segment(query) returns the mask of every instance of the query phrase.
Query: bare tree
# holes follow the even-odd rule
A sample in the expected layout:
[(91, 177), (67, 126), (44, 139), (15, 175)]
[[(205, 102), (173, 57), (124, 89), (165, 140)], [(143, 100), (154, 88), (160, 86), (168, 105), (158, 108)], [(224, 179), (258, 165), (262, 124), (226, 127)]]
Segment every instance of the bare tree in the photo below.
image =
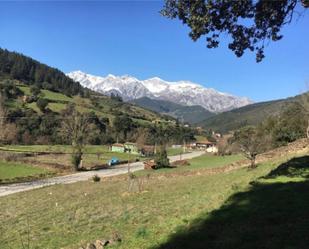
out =
[(4, 141), (5, 139), (5, 135), (6, 119), (6, 113), (7, 115), (6, 110), (4, 104), (4, 98), (2, 94), (0, 92), (0, 143), (1, 145)]
[(74, 107), (70, 112), (70, 115), (65, 117), (62, 123), (61, 130), (62, 135), (70, 142), (73, 148), (72, 161), (73, 165), (77, 171), (79, 167), (82, 160), (83, 151), (85, 143), (86, 143), (89, 132), (91, 130), (89, 121), (86, 115), (78, 112)]

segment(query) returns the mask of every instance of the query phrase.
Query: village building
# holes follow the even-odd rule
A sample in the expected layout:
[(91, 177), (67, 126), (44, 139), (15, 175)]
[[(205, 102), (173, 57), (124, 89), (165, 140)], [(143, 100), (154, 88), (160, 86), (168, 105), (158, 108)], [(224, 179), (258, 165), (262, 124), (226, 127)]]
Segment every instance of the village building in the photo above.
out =
[(155, 147), (151, 145), (144, 145), (141, 150), (142, 151), (140, 151), (142, 155), (147, 157), (152, 156), (155, 154)]
[(114, 152), (123, 153), (125, 152), (125, 148), (124, 145), (119, 143), (116, 143), (111, 146), (111, 151)]
[(201, 141), (196, 143), (196, 148), (199, 150), (205, 150), (206, 152), (213, 153), (217, 153), (218, 151), (216, 144), (207, 140), (203, 141)]
[(217, 153), (218, 151), (218, 149), (215, 143), (211, 142), (207, 140), (203, 140), (205, 141), (200, 141), (191, 143), (186, 145), (186, 148), (190, 150), (203, 150), (209, 153)]
[(125, 151), (126, 153), (135, 154), (139, 154), (139, 150), (137, 144), (135, 143), (127, 142), (125, 143), (124, 144)]
[(149, 156), (153, 156), (155, 153), (155, 146), (149, 145), (145, 145), (141, 147), (140, 149), (136, 143), (127, 142), (123, 144), (119, 143), (116, 143), (111, 146), (111, 151), (113, 152), (124, 153), (128, 153), (138, 155)]

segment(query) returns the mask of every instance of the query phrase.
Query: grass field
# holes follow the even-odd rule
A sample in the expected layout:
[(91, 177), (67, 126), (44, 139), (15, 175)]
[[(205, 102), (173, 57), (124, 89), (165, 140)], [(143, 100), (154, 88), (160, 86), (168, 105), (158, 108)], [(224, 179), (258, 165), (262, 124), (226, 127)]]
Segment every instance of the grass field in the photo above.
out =
[[(209, 154), (206, 154), (199, 157), (190, 160), (190, 165), (188, 166), (182, 166), (175, 168), (164, 168), (156, 170), (152, 172), (153, 174), (170, 173), (177, 173), (195, 170), (204, 169), (217, 168), (225, 166), (231, 163), (239, 161), (245, 158), (241, 155), (233, 155), (221, 157), (222, 156), (217, 156)], [(144, 175), (149, 173), (149, 171), (142, 171), (135, 173), (139, 175)], [(180, 160), (181, 156), (179, 156)]]
[[(69, 102), (73, 102), (73, 98), (71, 98), (63, 94), (54, 92), (47, 90), (42, 90), (41, 92), (43, 97), (49, 100), (56, 101), (62, 101)], [(19, 89), (23, 91), (25, 95), (31, 96), (29, 95), (31, 95), (30, 91), (30, 87), (28, 86), (19, 86)]]
[[(116, 157), (120, 160), (143, 160), (144, 158), (140, 156), (136, 155), (132, 155), (127, 153), (123, 153), (111, 152), (108, 146), (104, 145), (87, 145), (84, 150), (84, 158), (83, 162), (85, 167), (103, 164), (107, 163), (112, 157)], [(9, 145), (4, 147), (0, 147), (0, 149), (4, 149), (8, 150), (24, 152), (40, 152), (63, 153), (72, 153), (72, 146), (66, 145)], [(28, 158), (30, 160), (46, 163), (57, 163), (61, 162), (63, 165), (70, 166), (71, 162), (70, 154), (65, 155), (41, 155)], [(182, 151), (181, 149), (177, 149), (170, 148), (168, 151), (168, 155), (176, 155)]]
[(190, 162), (192, 165), (191, 167), (195, 169), (205, 168), (214, 168), (222, 166), (224, 166), (233, 162), (238, 161), (243, 159), (245, 158), (241, 155), (236, 155), (220, 156), (216, 156), (208, 154), (203, 156), (192, 159)]
[[(71, 160), (72, 146), (66, 145), (9, 145), (4, 147), (0, 147), (0, 150), (3, 149), (14, 151), (23, 152), (34, 152), (33, 156), (28, 156), (23, 159), (30, 164), (32, 163), (37, 165), (46, 166), (52, 166), (56, 169), (61, 166), (61, 170), (73, 170)], [(107, 163), (111, 158), (116, 157), (121, 161), (125, 161), (128, 160), (132, 161), (139, 160), (143, 160), (144, 158), (138, 155), (134, 155), (126, 153), (119, 153), (110, 151), (108, 146), (100, 145), (89, 145), (84, 148), (83, 163), (83, 167), (90, 168), (96, 166), (101, 166)], [(63, 154), (50, 154), (36, 155), (35, 152), (65, 153)]]
[(31, 165), (24, 164), (13, 162), (8, 162), (0, 160), (0, 181), (3, 182), (9, 182), (17, 178), (20, 178), (33, 177), (48, 173), (49, 171), (45, 169), (36, 167), (32, 167)]
[[(7, 145), (4, 147), (0, 147), (1, 148), (3, 148), (13, 150), (31, 151), (34, 152), (71, 152), (72, 150), (72, 146), (68, 145)], [(109, 147), (106, 145), (88, 145), (84, 148), (85, 153), (95, 153), (99, 152), (103, 153), (109, 151)], [(183, 148), (173, 148), (169, 147), (167, 150), (168, 155), (175, 155), (179, 154), (183, 152)]]
[(183, 148), (174, 148), (170, 147), (168, 148), (167, 149), (167, 153), (170, 157), (171, 156), (182, 154), (183, 154)]
[[(4, 147), (0, 147), (1, 150), (1, 148), (5, 149), (22, 151), (31, 152), (52, 152), (61, 153), (59, 152), (67, 153), (72, 152), (72, 146), (70, 145), (8, 145)], [(86, 153), (98, 153), (96, 152), (102, 153), (109, 152), (109, 150), (108, 146), (102, 145), (86, 145), (84, 151)]]
[[(60, 93), (47, 90), (41, 90), (41, 94), (40, 97), (49, 100), (48, 108), (55, 112), (59, 113), (66, 108), (68, 103), (74, 103), (76, 106), (78, 111), (83, 112), (95, 112), (99, 116), (109, 118), (111, 122), (115, 118), (114, 112), (115, 108), (118, 111), (129, 114), (135, 122), (144, 125), (149, 125), (152, 120), (158, 119), (164, 123), (167, 122), (163, 119), (161, 120), (161, 115), (153, 112), (124, 102), (120, 103), (109, 98), (110, 97), (101, 96), (98, 100), (97, 104), (95, 105), (87, 98), (82, 98), (78, 96), (70, 97)], [(20, 90), (22, 90), (25, 95), (31, 96), (30, 88), (28, 85), (24, 85), (20, 83), (18, 86)], [(41, 115), (42, 114), (35, 102), (27, 103), (26, 106)], [(20, 103), (16, 101), (12, 101), (10, 104), (11, 107), (22, 107)]]
[[(308, 194), (308, 182), (304, 172), (308, 164), (308, 157), (299, 157), (288, 162), (284, 168), (295, 166), (293, 171), (277, 167), (289, 157), (260, 165), (254, 170), (242, 169), (222, 174), (185, 176), (180, 173), (178, 177), (170, 177), (163, 172), (150, 175), (149, 179), (144, 177), (145, 184), (143, 193), (127, 193), (128, 182), (125, 177), (105, 179), (98, 183), (83, 182), (67, 185), (59, 185), (0, 198), (0, 248), (20, 248), (20, 238), (26, 241), (29, 234), (30, 248), (57, 248), (74, 249), (96, 239), (110, 238), (111, 234), (116, 232), (120, 234), (122, 242), (109, 248), (141, 249), (148, 248), (181, 249), (224, 248), (307, 248), (308, 216), (309, 201)], [(191, 167), (198, 168), (199, 160), (194, 159)], [(219, 158), (224, 162), (227, 158)]]

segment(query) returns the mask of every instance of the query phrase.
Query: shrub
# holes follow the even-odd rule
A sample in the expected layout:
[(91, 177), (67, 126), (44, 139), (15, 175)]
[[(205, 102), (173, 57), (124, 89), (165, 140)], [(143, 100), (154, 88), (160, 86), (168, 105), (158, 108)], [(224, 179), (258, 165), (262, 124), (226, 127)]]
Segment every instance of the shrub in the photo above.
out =
[(37, 97), (41, 92), (41, 90), (38, 86), (34, 85), (33, 84), (30, 88), (30, 92), (32, 95), (33, 96)]
[(2, 158), (6, 161), (8, 162), (13, 161), (14, 161), (14, 162), (19, 160), (22, 159), (22, 158), (28, 156), (24, 153), (15, 153), (5, 152), (1, 152), (0, 154), (0, 158)]
[(101, 178), (97, 175), (94, 175), (92, 178), (93, 182), (100, 182)]
[(19, 157), (18, 154), (8, 154), (4, 157), (5, 161), (9, 162), (12, 161), (17, 161)]
[(41, 110), (39, 111), (45, 112), (45, 108), (46, 108), (48, 104), (48, 100), (47, 99), (39, 98), (36, 103), (37, 107)]

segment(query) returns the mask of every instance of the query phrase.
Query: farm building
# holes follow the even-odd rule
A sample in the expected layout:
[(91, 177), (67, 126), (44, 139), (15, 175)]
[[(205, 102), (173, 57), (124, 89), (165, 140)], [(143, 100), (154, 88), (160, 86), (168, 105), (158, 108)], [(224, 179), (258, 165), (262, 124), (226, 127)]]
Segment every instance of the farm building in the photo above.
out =
[(111, 148), (112, 153), (113, 152), (126, 153), (135, 154), (139, 154), (139, 151), (137, 145), (138, 144), (127, 142), (123, 144), (117, 143), (113, 144)]
[(208, 141), (209, 140), (203, 140), (205, 141), (201, 141), (189, 144), (186, 146), (188, 149), (195, 150), (205, 150), (205, 151), (210, 153), (214, 153), (218, 152), (218, 150), (216, 144)]
[(206, 141), (202, 141), (196, 142), (196, 148), (202, 150), (206, 150), (208, 148), (213, 146), (214, 145), (213, 143), (208, 141), (209, 140), (204, 140)]
[(153, 156), (155, 153), (155, 147), (150, 145), (144, 145), (141, 150), (141, 154), (144, 156)]
[(208, 141), (208, 140), (204, 140), (206, 141), (196, 142), (196, 148), (200, 150), (205, 150), (205, 151), (210, 153), (214, 153), (218, 152), (218, 150), (215, 143), (211, 142)]
[(124, 144), (125, 152), (132, 154), (139, 154), (139, 150), (137, 145), (138, 144), (134, 143), (127, 142)]
[(123, 144), (116, 143), (111, 146), (111, 151), (114, 152), (124, 153), (125, 152), (125, 148)]

